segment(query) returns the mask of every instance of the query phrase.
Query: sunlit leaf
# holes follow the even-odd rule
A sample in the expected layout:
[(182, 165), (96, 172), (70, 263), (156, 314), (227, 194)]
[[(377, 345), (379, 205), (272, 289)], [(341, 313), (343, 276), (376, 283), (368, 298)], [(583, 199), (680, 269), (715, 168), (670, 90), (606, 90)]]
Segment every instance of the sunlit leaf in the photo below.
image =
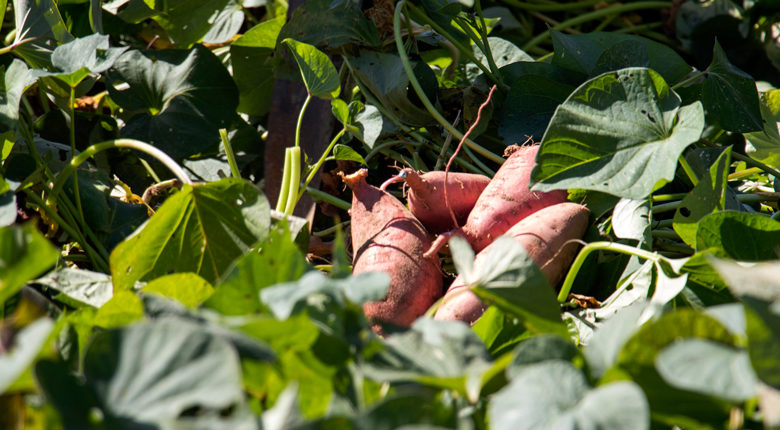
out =
[(59, 252), (51, 244), (37, 229), (34, 224), (29, 223), (22, 226), (16, 225), (0, 228), (0, 304), (4, 303), (9, 298), (16, 293), (28, 282), (55, 264), (59, 256)]
[(281, 42), (288, 45), (299, 67), (302, 78), (307, 90), (311, 95), (325, 99), (331, 99), (339, 96), (341, 90), (339, 76), (338, 72), (328, 56), (323, 53), (314, 46), (288, 38)]
[(678, 157), (686, 147), (699, 139), (704, 126), (703, 111), (700, 102), (680, 107), (680, 99), (655, 71), (639, 68), (629, 68), (601, 75), (580, 86), (556, 111), (544, 136), (532, 174), (535, 189), (546, 191), (554, 189), (581, 188), (609, 193), (617, 196), (639, 200), (645, 198), (654, 190), (674, 177)]

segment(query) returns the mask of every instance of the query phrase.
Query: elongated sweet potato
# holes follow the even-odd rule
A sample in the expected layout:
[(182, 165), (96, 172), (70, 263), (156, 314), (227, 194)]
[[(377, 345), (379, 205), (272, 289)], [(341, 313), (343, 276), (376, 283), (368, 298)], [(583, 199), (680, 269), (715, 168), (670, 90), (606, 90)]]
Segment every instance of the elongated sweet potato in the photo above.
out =
[(374, 325), (374, 330), (381, 333), (380, 321), (402, 326), (408, 326), (428, 309), (442, 294), (442, 276), (438, 257), (424, 258), (423, 254), (431, 244), (431, 237), (422, 225), (398, 199), (366, 182), (367, 171), (363, 169), (353, 174), (341, 177), (353, 191), (351, 214), (351, 231), (354, 251), (353, 262), (353, 273), (380, 271), (390, 274), (391, 282), (387, 296), (383, 301), (365, 303), (363, 307), (366, 316)]
[[(535, 263), (539, 266), (551, 285), (555, 286), (566, 272), (578, 248), (578, 244), (568, 241), (581, 238), (588, 225), (589, 210), (583, 206), (575, 203), (564, 202), (544, 208), (518, 222), (505, 233), (521, 243)], [(457, 277), (447, 291), (434, 317), (441, 320), (459, 320), (471, 324), (479, 318), (486, 308), (485, 304), (467, 288), (461, 277)], [(484, 264), (484, 259), (488, 252), (490, 244), (475, 259), (474, 265)]]
[[(490, 178), (483, 175), (469, 173), (453, 172), (447, 174), (443, 171), (432, 171), (421, 174), (410, 168), (404, 168), (398, 175), (385, 182), (380, 188), (384, 190), (390, 183), (405, 181), (409, 188), (407, 202), (410, 210), (423, 224), (429, 232), (436, 234), (447, 231), (465, 224), (469, 214), (474, 206), (480, 195), (490, 182)], [(445, 175), (447, 183), (447, 195), (449, 202), (449, 209), (445, 200)], [(453, 224), (452, 214), (457, 221), (457, 225)]]

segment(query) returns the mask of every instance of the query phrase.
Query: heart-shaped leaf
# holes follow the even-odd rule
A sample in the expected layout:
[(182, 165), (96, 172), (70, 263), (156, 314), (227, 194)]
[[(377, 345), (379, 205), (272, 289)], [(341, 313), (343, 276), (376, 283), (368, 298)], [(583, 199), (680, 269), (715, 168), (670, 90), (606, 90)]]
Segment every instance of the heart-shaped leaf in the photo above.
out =
[[(234, 118), (238, 100), (238, 93), (232, 78), (216, 56), (200, 44), (189, 50), (142, 51), (133, 50), (127, 52), (120, 57), (109, 74), (111, 85), (108, 89), (112, 99), (128, 113), (135, 113), (121, 131), (123, 136), (148, 142), (156, 146), (174, 158), (183, 158), (209, 150), (216, 150), (220, 141), (218, 132), (219, 128), (228, 128)], [(118, 86), (123, 82), (130, 86)]]
[(780, 166), (780, 88), (762, 93), (760, 99), (761, 103), (760, 108), (764, 126), (763, 131), (748, 133), (744, 134), (746, 141), (745, 152), (755, 159), (771, 166)]
[(231, 62), (233, 69), (233, 76), (239, 91), (239, 102), (238, 111), (252, 115), (265, 115), (268, 111), (273, 90), (274, 76), (271, 58), (279, 33), (285, 21), (285, 15), (265, 21), (253, 27), (230, 45)]
[(704, 125), (704, 116), (700, 102), (680, 107), (680, 100), (656, 71), (640, 68), (628, 68), (598, 76), (578, 87), (556, 111), (543, 138), (532, 174), (535, 189), (542, 191), (557, 189), (582, 188), (610, 193), (617, 196), (639, 200), (646, 198), (652, 191), (674, 177), (678, 158), (685, 148), (700, 138)]
[[(23, 93), (27, 86), (31, 84), (33, 78), (30, 71), (22, 60), (14, 59), (8, 67), (0, 66), (0, 78), (3, 81), (5, 93), (0, 102), (0, 126), (2, 126), (2, 131), (17, 129), (17, 122), (19, 118), (19, 105)], [(8, 155), (4, 154), (4, 158)]]
[(709, 174), (703, 176), (693, 190), (683, 198), (681, 207), (675, 211), (673, 228), (688, 245), (696, 247), (696, 233), (699, 220), (710, 213), (720, 210), (724, 210), (726, 205), (726, 193), (731, 156), (731, 147), (727, 147), (710, 168)]
[(242, 255), (259, 240), (267, 235), (270, 222), (270, 212), (267, 200), (252, 184), (236, 178), (226, 178), (221, 181), (199, 185), (187, 186), (166, 201), (149, 221), (135, 236), (119, 244), (111, 254), (111, 268), (114, 284), (117, 289), (130, 289), (138, 280), (149, 280), (173, 272), (194, 272), (212, 284), (223, 274), (234, 260)]
[(588, 428), (611, 429), (648, 429), (650, 425), (650, 409), (646, 398), (641, 389), (632, 382), (624, 381), (611, 383), (594, 388), (590, 388), (582, 371), (565, 361), (551, 360), (526, 367), (504, 388), (495, 395), (489, 405), (488, 410), (490, 423), (494, 428), (517, 429), (573, 429)]
[(742, 261), (756, 261), (777, 259), (780, 254), (777, 245), (780, 241), (780, 222), (759, 214), (731, 211), (723, 211), (710, 214), (700, 220), (696, 234), (696, 250), (703, 250), (709, 248), (718, 248), (724, 250), (731, 258)]
[(762, 121), (758, 94), (755, 83), (752, 77), (730, 63), (724, 51), (716, 41), (714, 45), (713, 58), (712, 62), (708, 68), (702, 88), (701, 99), (706, 109), (709, 118), (726, 130), (736, 132), (752, 132), (762, 130), (764, 126)]
[(320, 51), (312, 45), (297, 41), (293, 39), (288, 38), (281, 41), (289, 47), (299, 67), (303, 81), (308, 91), (311, 95), (325, 99), (332, 99), (338, 97), (340, 90), (340, 82), (338, 72), (328, 56)]

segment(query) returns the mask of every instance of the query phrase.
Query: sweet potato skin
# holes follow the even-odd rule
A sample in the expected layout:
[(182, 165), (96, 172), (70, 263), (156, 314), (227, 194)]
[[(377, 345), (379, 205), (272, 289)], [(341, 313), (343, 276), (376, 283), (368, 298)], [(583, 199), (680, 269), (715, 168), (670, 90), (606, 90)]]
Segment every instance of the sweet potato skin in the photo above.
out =
[(407, 202), (410, 210), (423, 224), (432, 233), (437, 234), (464, 225), (470, 213), (484, 189), (488, 186), (490, 179), (486, 176), (477, 174), (456, 172), (446, 174), (447, 190), (450, 205), (456, 218), (458, 225), (454, 225), (446, 203), (444, 191), (445, 171), (431, 171), (420, 175), (412, 168), (404, 168), (402, 172), (409, 187)]
[(535, 162), (535, 157), (538, 151), (539, 145), (509, 147), (507, 151), (510, 155), (481, 194), (470, 214), (462, 231), (474, 250), (477, 254), (499, 236), (503, 234), (519, 221), (540, 209), (567, 201), (568, 194), (566, 190), (556, 190), (548, 192), (538, 192), (529, 190), (530, 174)]
[[(544, 208), (518, 222), (504, 234), (514, 238), (522, 245), (553, 286), (557, 285), (577, 252), (578, 245), (570, 240), (582, 238), (588, 225), (589, 210), (583, 206), (575, 203), (564, 202)], [(459, 275), (452, 283), (434, 317), (441, 320), (458, 320), (473, 324), (482, 314), (487, 306), (474, 294), (467, 287)], [(475, 266), (481, 263), (490, 248), (490, 244), (475, 259)]]
[(343, 179), (353, 191), (351, 215), (351, 231), (354, 249), (353, 270), (355, 274), (370, 271), (381, 271), (389, 274), (392, 281), (385, 300), (363, 304), (363, 308), (367, 317), (374, 325), (374, 330), (381, 333), (380, 322), (403, 326), (408, 326), (428, 309), (442, 294), (442, 275), (438, 258), (423, 258), (423, 254), (431, 244), (431, 237), (422, 225), (398, 199), (366, 182), (367, 171), (363, 169)]

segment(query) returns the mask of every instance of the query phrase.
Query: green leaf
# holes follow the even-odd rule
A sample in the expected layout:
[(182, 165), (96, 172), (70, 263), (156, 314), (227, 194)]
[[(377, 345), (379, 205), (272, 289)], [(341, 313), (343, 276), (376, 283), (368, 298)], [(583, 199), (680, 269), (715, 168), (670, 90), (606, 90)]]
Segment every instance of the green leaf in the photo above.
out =
[[(514, 63), (522, 61), (534, 61), (533, 57), (529, 55), (514, 44), (504, 39), (497, 37), (488, 37), (488, 41), (493, 59), (495, 64), (498, 68)], [(472, 45), (472, 52), (476, 61), (482, 64), (489, 70), (489, 63), (485, 54), (476, 45)], [(467, 78), (471, 83), (478, 75), (482, 74), (482, 70), (473, 63), (466, 64), (466, 74)]]
[(780, 222), (759, 214), (730, 211), (722, 211), (708, 215), (700, 220), (696, 234), (696, 249), (718, 248), (723, 250), (733, 259), (744, 261), (756, 261), (778, 259), (777, 245), (780, 241)]
[(11, 349), (0, 354), (0, 393), (4, 393), (30, 366), (38, 355), (54, 328), (54, 324), (50, 318), (40, 318), (23, 328), (13, 337)]
[(639, 68), (628, 68), (598, 76), (582, 85), (557, 109), (543, 138), (532, 174), (535, 189), (542, 191), (571, 188), (581, 188), (605, 192), (618, 196), (638, 200), (646, 198), (651, 192), (674, 177), (678, 157), (687, 146), (699, 139), (704, 126), (703, 111), (700, 102), (680, 107), (680, 99), (655, 71)]
[(693, 190), (683, 198), (681, 207), (675, 211), (673, 228), (688, 245), (696, 248), (696, 233), (699, 220), (711, 213), (724, 210), (726, 205), (726, 192), (731, 159), (731, 147), (727, 147), (709, 169), (709, 174), (703, 176)]
[(321, 301), (326, 297), (343, 307), (347, 300), (359, 306), (366, 302), (380, 300), (386, 296), (389, 285), (389, 276), (381, 272), (368, 272), (342, 279), (332, 279), (325, 276), (322, 272), (312, 271), (305, 274), (297, 281), (280, 284), (262, 289), (259, 294), (262, 302), (269, 307), (275, 316), (280, 319), (285, 319), (301, 311), (308, 306), (316, 306), (318, 301), (313, 298), (319, 296)]
[(64, 267), (35, 280), (36, 284), (41, 284), (58, 292), (54, 299), (73, 307), (78, 308), (87, 306), (98, 308), (110, 300), (113, 294), (113, 286), (111, 282), (111, 277), (107, 274), (69, 267)]
[(729, 62), (725, 53), (716, 39), (714, 46), (713, 59), (708, 68), (702, 88), (701, 99), (707, 112), (708, 119), (717, 124), (726, 130), (734, 132), (750, 132), (759, 131), (764, 128), (762, 121), (758, 93), (753, 78)]
[(614, 207), (612, 218), (612, 227), (616, 237), (624, 239), (633, 239), (639, 241), (640, 247), (644, 244), (650, 245), (652, 240), (650, 233), (650, 224), (651, 216), (649, 199), (636, 200), (622, 198)]
[(500, 308), (506, 312), (521, 319), (528, 329), (536, 333), (554, 333), (567, 336), (567, 330), (560, 317), (560, 309), (553, 290), (542, 273), (522, 246), (514, 239), (507, 237), (499, 237), (486, 253), (478, 254), (471, 277), (464, 279), (468, 285), (476, 285), (471, 289), (480, 299)]
[(507, 145), (524, 143), (529, 137), (537, 141), (541, 139), (557, 107), (574, 91), (575, 87), (569, 84), (555, 80), (549, 77), (533, 74), (526, 74), (514, 80), (504, 103), (502, 115), (499, 126), (499, 133)]
[(247, 251), (254, 244), (267, 235), (270, 222), (269, 207), (266, 199), (252, 184), (236, 178), (226, 178), (217, 182), (191, 186), (185, 185), (181, 191), (169, 198), (143, 228), (133, 237), (117, 245), (111, 255), (111, 270), (115, 287), (121, 290), (132, 288), (136, 281), (149, 280), (173, 272), (192, 272), (213, 283), (226, 271), (232, 262)]
[(472, 325), (472, 329), (482, 340), (492, 357), (498, 357), (509, 351), (523, 339), (530, 335), (523, 324), (515, 318), (508, 315), (497, 307), (493, 306), (487, 308), (481, 317)]
[(54, 265), (59, 257), (59, 253), (46, 238), (41, 235), (33, 223), (28, 223), (22, 226), (14, 225), (0, 228), (0, 280), (0, 305), (20, 290), (26, 283)]
[(156, 278), (145, 285), (142, 291), (145, 293), (153, 293), (176, 300), (185, 306), (191, 308), (196, 308), (210, 297), (214, 291), (212, 285), (197, 275), (190, 273), (177, 273)]
[(619, 354), (624, 345), (628, 340), (640, 327), (639, 319), (646, 306), (640, 302), (618, 310), (614, 315), (598, 326), (585, 348), (584, 353), (593, 377), (600, 378), (616, 363)]
[(750, 363), (747, 352), (723, 344), (701, 339), (687, 339), (675, 343), (661, 351), (656, 360), (656, 368), (665, 381), (672, 386), (724, 399), (736, 403), (745, 401), (753, 397), (757, 394), (758, 381)]
[(692, 309), (682, 309), (661, 316), (657, 319), (646, 323), (625, 343), (618, 356), (617, 365), (642, 387), (648, 399), (651, 409), (655, 413), (685, 418), (702, 423), (720, 423), (728, 416), (729, 406), (710, 397), (673, 387), (667, 384), (655, 368), (655, 364), (658, 354), (666, 347), (682, 339), (691, 338), (705, 339), (733, 346), (734, 336), (715, 319)]
[(338, 72), (328, 56), (320, 51), (314, 46), (288, 38), (281, 41), (288, 46), (299, 67), (303, 81), (309, 93), (314, 96), (325, 99), (332, 99), (338, 97), (341, 90), (339, 76)]
[[(0, 195), (0, 227), (3, 227), (11, 225), (15, 223), (18, 215), (18, 209), (16, 195), (14, 192), (9, 190)], [(8, 182), (0, 177), (0, 188), (10, 188)]]
[(780, 89), (776, 89), (761, 93), (760, 100), (760, 104), (761, 116), (764, 124), (763, 131), (753, 132), (744, 134), (746, 141), (745, 152), (753, 158), (771, 166), (780, 166)]
[(780, 281), (777, 276), (780, 266), (779, 262), (760, 263), (746, 267), (727, 260), (711, 258), (710, 262), (729, 287), (730, 291), (741, 300), (745, 309), (745, 321), (748, 340), (748, 350), (753, 368), (760, 379), (765, 383), (775, 388), (780, 388), (780, 362), (776, 359), (780, 353), (780, 314), (777, 310), (780, 302)]
[(378, 48), (382, 44), (376, 27), (372, 21), (366, 18), (357, 3), (349, 1), (344, 1), (336, 4), (330, 0), (309, 0), (295, 9), (281, 31), (279, 40), (290, 38), (326, 49), (336, 49), (346, 45), (354, 45)]
[(507, 378), (513, 379), (522, 373), (524, 369), (531, 365), (549, 360), (557, 360), (571, 362), (580, 355), (576, 346), (568, 340), (559, 336), (546, 334), (531, 337), (521, 342), (514, 351), (514, 357), (511, 364), (507, 369)]
[(367, 164), (361, 155), (353, 149), (347, 145), (337, 144), (334, 148), (333, 153), (333, 157), (337, 160), (343, 160), (356, 162), (365, 165)]
[(14, 45), (24, 41), (24, 43), (15, 47), (13, 51), (25, 60), (27, 64), (34, 68), (46, 68), (51, 65), (51, 53), (59, 43), (66, 43), (74, 38), (68, 31), (66, 25), (61, 16), (56, 4), (53, 0), (13, 0), (16, 34)]
[(109, 420), (121, 418), (137, 425), (184, 419), (182, 415), (187, 409), (198, 408), (201, 417), (227, 410), (227, 416), (237, 413), (228, 409), (243, 403), (243, 395), (238, 357), (228, 343), (218, 337), (201, 331), (198, 326), (174, 319), (167, 319), (156, 322), (149, 322), (100, 333), (95, 337), (88, 349), (84, 360), (84, 374), (87, 386), (93, 390), (101, 410)]
[(349, 107), (346, 102), (340, 99), (336, 98), (331, 100), (331, 110), (336, 119), (344, 125), (348, 125), (351, 121), (351, 115)]
[(366, 144), (368, 148), (373, 149), (375, 143), (382, 133), (386, 125), (385, 120), (378, 108), (372, 105), (367, 105), (355, 116), (354, 121), (356, 130), (351, 127), (349, 131), (359, 140)]
[[(143, 318), (144, 314), (143, 304), (135, 293), (128, 291), (119, 291), (114, 294), (112, 298), (108, 301), (95, 312), (86, 312), (84, 314), (92, 325), (104, 328), (116, 328), (126, 326)], [(86, 311), (92, 311), (92, 309), (86, 309)]]
[(94, 34), (82, 38), (78, 38), (57, 47), (53, 52), (51, 58), (52, 64), (59, 72), (44, 74), (63, 81), (69, 86), (74, 88), (91, 73), (98, 74), (108, 70), (129, 47), (110, 47), (108, 35)]
[(631, 382), (617, 382), (590, 389), (584, 375), (570, 363), (552, 360), (529, 366), (523, 370), (503, 389), (494, 395), (488, 407), (488, 416), (492, 427), (510, 429), (571, 429), (588, 428), (611, 429), (650, 429), (650, 409), (644, 395), (637, 385)]
[(297, 280), (310, 268), (304, 256), (298, 249), (289, 232), (286, 228), (273, 227), (270, 231), (268, 237), (258, 245), (258, 252), (251, 252), (243, 256), (235, 262), (222, 278), (221, 282), (217, 285), (214, 293), (204, 305), (220, 312), (225, 315), (246, 315), (260, 312), (263, 308), (259, 298), (259, 291), (268, 286), (285, 282), (291, 282)]
[(280, 16), (261, 23), (253, 27), (230, 45), (230, 54), (233, 71), (233, 76), (239, 92), (239, 104), (237, 110), (243, 113), (260, 116), (268, 113), (273, 90), (274, 76), (271, 57), (280, 31), (285, 22), (285, 16)]
[(244, 22), (244, 13), (241, 4), (234, 0), (230, 0), (225, 6), (217, 15), (208, 31), (203, 37), (202, 42), (209, 43), (218, 44), (227, 42), (239, 32)]
[(0, 78), (3, 82), (4, 96), (0, 101), (0, 126), (2, 126), (2, 131), (11, 130), (16, 130), (19, 118), (19, 106), (23, 93), (27, 86), (33, 83), (33, 77), (25, 62), (15, 59), (7, 66), (0, 66)]
[(556, 31), (551, 32), (555, 54), (552, 59), (552, 64), (580, 72), (592, 77), (606, 72), (629, 67), (646, 67), (652, 69), (663, 77), (666, 82), (676, 83), (686, 76), (692, 69), (673, 49), (663, 44), (638, 36), (613, 33), (596, 32), (579, 35), (569, 35)]
[[(421, 104), (416, 94), (410, 90), (411, 86), (400, 59), (397, 55), (364, 50), (356, 57), (345, 57), (351, 70), (362, 85), (376, 97), (381, 104), (404, 123), (414, 126), (424, 126), (432, 124), (434, 120)], [(435, 102), (438, 84), (435, 76), (427, 64), (420, 62), (412, 62), (414, 73), (429, 98)]]
[(165, 31), (168, 36), (177, 47), (186, 48), (199, 41), (210, 31), (220, 13), (229, 8), (229, 0), (145, 0), (146, 4), (154, 9), (157, 14), (152, 17)]
[[(142, 51), (131, 50), (121, 56), (109, 74), (109, 93), (112, 99), (131, 116), (121, 131), (122, 136), (137, 139), (153, 144), (175, 159), (217, 149), (220, 141), (218, 133), (219, 128), (228, 128), (234, 118), (238, 100), (238, 92), (232, 79), (217, 57), (200, 44), (189, 50)], [(130, 84), (126, 88), (121, 83)]]

